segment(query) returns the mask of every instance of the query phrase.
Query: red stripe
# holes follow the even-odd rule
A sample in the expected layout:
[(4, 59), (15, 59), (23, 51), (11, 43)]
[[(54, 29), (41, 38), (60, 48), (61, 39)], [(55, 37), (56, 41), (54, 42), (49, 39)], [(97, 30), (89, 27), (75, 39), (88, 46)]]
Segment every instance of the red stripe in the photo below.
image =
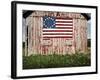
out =
[(43, 35), (74, 35), (71, 33), (51, 33), (53, 34), (49, 33), (43, 33)]
[(56, 23), (73, 23), (73, 21), (56, 21)]
[(56, 26), (73, 26), (73, 24), (56, 24)]
[(57, 27), (54, 29), (73, 29), (73, 27)]
[(51, 40), (48, 38), (43, 38), (43, 40)]
[(66, 18), (58, 17), (55, 19), (59, 19), (68, 20), (72, 20), (72, 18)]
[(73, 32), (73, 30), (43, 30), (43, 32)]
[(72, 36), (53, 36), (55, 37), (51, 36), (46, 36), (42, 38), (72, 38)]

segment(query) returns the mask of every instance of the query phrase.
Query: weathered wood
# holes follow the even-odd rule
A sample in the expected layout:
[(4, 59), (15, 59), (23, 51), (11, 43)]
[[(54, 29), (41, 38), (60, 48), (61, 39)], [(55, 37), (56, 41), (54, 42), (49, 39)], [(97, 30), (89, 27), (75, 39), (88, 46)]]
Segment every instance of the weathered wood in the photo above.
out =
[(47, 11), (33, 11), (33, 13), (28, 17), (37, 17), (50, 16), (58, 17), (62, 17), (67, 18), (65, 17), (73, 18), (86, 19), (83, 17), (84, 16), (79, 13), (67, 12), (59, 12)]
[[(37, 54), (46, 54), (44, 55), (51, 54), (70, 54), (74, 53), (78, 51), (82, 52), (86, 52), (87, 50), (87, 35), (86, 31), (87, 27), (87, 21), (80, 13), (76, 13), (62, 12), (58, 12), (42, 11), (34, 11), (26, 20), (26, 26), (28, 26), (28, 37), (26, 32), (25, 35), (26, 36), (25, 39), (26, 40), (25, 45), (25, 53), (26, 57), (28, 52), (28, 55)], [(73, 37), (72, 39), (60, 38), (51, 38), (47, 39), (47, 40), (43, 38), (42, 27), (43, 29), (43, 19), (42, 17), (46, 15), (48, 16), (63, 17), (73, 18)], [(28, 47), (27, 44), (27, 36), (28, 38)]]

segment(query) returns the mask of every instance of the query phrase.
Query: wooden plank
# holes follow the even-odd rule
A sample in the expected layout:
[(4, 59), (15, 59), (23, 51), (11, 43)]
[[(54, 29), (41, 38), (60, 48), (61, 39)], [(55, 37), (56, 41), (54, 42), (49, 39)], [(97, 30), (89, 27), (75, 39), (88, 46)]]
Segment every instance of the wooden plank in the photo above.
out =
[(82, 17), (80, 13), (76, 13), (66, 12), (58, 12), (46, 11), (35, 11), (28, 17), (33, 17), (33, 16), (37, 17), (48, 16), (52, 16), (56, 17), (60, 18), (58, 17), (69, 18), (80, 18), (84, 19), (86, 18)]

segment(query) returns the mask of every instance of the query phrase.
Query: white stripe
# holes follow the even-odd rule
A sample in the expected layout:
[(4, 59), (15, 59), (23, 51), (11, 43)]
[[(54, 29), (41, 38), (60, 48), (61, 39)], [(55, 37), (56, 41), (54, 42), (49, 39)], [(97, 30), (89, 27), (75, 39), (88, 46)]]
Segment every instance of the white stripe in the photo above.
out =
[(56, 30), (74, 30), (72, 29), (57, 29), (59, 28), (55, 29), (49, 29), (51, 28), (47, 29), (43, 29), (43, 31), (46, 30), (51, 30), (49, 31)]
[(65, 37), (69, 36), (67, 37), (72, 37), (72, 35), (42, 35), (45, 37), (55, 37), (60, 36)]
[(63, 23), (57, 22), (56, 25), (59, 24), (74, 24), (72, 23)]
[(43, 34), (50, 33), (50, 34), (55, 33), (74, 33), (72, 32), (43, 32)]
[(74, 20), (70, 20), (66, 19), (68, 20), (61, 19), (57, 19), (54, 21), (72, 21)]

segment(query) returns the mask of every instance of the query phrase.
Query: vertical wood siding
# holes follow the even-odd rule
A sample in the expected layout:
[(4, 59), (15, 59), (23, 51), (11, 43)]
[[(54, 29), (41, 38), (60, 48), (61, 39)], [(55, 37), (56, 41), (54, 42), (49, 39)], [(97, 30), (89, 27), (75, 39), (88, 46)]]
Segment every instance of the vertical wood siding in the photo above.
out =
[[(73, 13), (59, 12), (46, 12), (40, 11), (36, 11), (32, 13), (26, 20), (26, 26), (28, 26), (28, 47), (27, 45), (26, 46), (27, 40), (25, 43), (25, 49), (26, 47), (25, 52), (27, 53), (24, 53), (29, 55), (36, 54), (45, 54), (43, 55), (50, 54), (70, 54), (74, 53), (78, 51), (82, 52), (86, 52), (87, 48), (87, 31), (86, 33), (87, 27), (87, 21), (81, 14), (77, 13)], [(42, 17), (46, 15), (48, 16), (52, 16), (59, 17), (57, 16), (64, 17), (73, 18), (73, 39), (61, 38), (49, 38), (45, 40), (43, 39), (42, 34), (43, 23), (43, 19)], [(27, 39), (27, 34), (25, 34), (26, 36)], [(27, 50), (27, 46), (28, 48)]]

